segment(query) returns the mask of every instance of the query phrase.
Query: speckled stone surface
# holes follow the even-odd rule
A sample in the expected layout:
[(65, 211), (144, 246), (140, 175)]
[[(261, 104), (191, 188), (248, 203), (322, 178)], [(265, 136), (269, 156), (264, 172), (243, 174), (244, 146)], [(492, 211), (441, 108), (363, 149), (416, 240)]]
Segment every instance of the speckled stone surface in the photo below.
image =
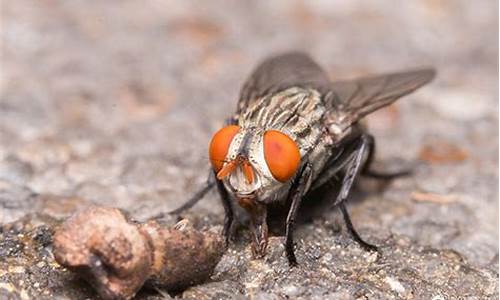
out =
[[(432, 84), (368, 118), (368, 126), (378, 141), (377, 166), (386, 169), (415, 164), (415, 175), (383, 185), (369, 180), (360, 181), (360, 192), (349, 205), (353, 221), (365, 238), (382, 246), (381, 257), (362, 251), (345, 232), (335, 209), (297, 227), (298, 268), (288, 269), (279, 237), (271, 238), (268, 256), (262, 261), (250, 259), (249, 234), (243, 227), (209, 283), (193, 287), (172, 297), (195, 299), (280, 299), (285, 298), (328, 299), (455, 299), (461, 295), (470, 299), (498, 299), (498, 4), (494, 1), (410, 1), (264, 1), (101, 1), (90, 4), (86, 1), (5, 1), (1, 2), (0, 133), (0, 285), (0, 299), (9, 294), (13, 299), (48, 298), (82, 299), (95, 297), (90, 288), (55, 263), (50, 253), (51, 235), (56, 222), (91, 204), (123, 208), (139, 221), (179, 206), (205, 179), (208, 170), (207, 145), (212, 134), (235, 106), (239, 88), (257, 62), (269, 54), (291, 49), (308, 51), (335, 79), (429, 65), (437, 67), (438, 77)], [(201, 228), (221, 225), (223, 217), (216, 193), (212, 193), (185, 215)], [(159, 299), (168, 296), (161, 291), (145, 291), (136, 296), (140, 299)]]

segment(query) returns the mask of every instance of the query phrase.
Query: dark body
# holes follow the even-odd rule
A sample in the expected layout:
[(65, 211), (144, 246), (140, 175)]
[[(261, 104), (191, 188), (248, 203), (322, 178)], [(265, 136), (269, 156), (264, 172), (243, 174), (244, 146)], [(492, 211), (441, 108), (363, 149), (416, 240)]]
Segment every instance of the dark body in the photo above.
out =
[[(374, 250), (376, 247), (362, 240), (352, 225), (345, 203), (357, 174), (379, 178), (390, 179), (407, 173), (384, 174), (371, 170), (370, 165), (373, 159), (375, 148), (374, 140), (359, 123), (360, 119), (370, 113), (393, 102), (428, 82), (434, 77), (435, 73), (432, 69), (424, 69), (413, 71), (381, 75), (342, 82), (331, 82), (325, 72), (307, 55), (300, 53), (288, 53), (267, 59), (256, 68), (242, 88), (235, 115), (227, 120), (227, 124), (236, 124), (243, 128), (250, 128), (244, 139), (252, 138), (256, 129), (261, 130), (277, 129), (286, 133), (294, 139), (301, 151), (301, 164), (294, 178), (283, 184), (273, 182), (264, 184), (249, 205), (237, 197), (237, 202), (249, 212), (252, 222), (254, 237), (254, 254), (264, 255), (267, 244), (267, 207), (281, 207), (286, 209), (285, 248), (290, 265), (296, 265), (296, 260), (293, 248), (293, 229), (302, 200), (332, 181), (337, 181), (340, 187), (337, 193), (329, 195), (331, 206), (338, 206), (342, 213), (348, 229), (356, 241), (369, 250)], [(216, 185), (226, 212), (224, 234), (229, 237), (234, 216), (232, 204), (233, 192), (228, 183), (210, 176), (206, 186), (176, 212), (192, 207), (212, 186)]]

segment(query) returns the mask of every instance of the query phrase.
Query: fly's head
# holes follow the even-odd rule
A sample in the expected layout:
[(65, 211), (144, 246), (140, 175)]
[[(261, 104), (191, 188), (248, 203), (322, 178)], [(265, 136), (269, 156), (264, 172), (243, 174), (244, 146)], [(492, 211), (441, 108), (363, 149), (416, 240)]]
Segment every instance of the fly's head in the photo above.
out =
[(296, 173), (301, 161), (300, 151), (296, 143), (285, 133), (275, 130), (265, 130), (258, 128), (242, 128), (236, 125), (229, 125), (215, 133), (210, 144), (209, 150), (210, 160), (219, 180), (223, 180), (226, 187), (237, 199), (244, 198), (255, 198), (262, 201), (272, 196), (278, 190), (290, 182)]
[(210, 160), (219, 180), (223, 180), (225, 187), (235, 196), (239, 205), (249, 212), (253, 234), (253, 252), (255, 257), (262, 257), (266, 252), (268, 231), (266, 219), (267, 213), (266, 200), (277, 195), (278, 191), (283, 190), (294, 177), (300, 164), (301, 157), (298, 145), (287, 135), (277, 130), (263, 130), (259, 128), (242, 128), (235, 125), (231, 125), (221, 129), (215, 133), (209, 147)]

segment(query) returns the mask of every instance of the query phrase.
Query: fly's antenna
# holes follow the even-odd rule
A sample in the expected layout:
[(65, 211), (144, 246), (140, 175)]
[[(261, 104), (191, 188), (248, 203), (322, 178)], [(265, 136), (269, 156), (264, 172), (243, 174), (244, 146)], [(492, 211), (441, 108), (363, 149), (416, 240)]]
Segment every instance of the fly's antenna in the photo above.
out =
[(217, 174), (217, 179), (221, 180), (222, 179), (229, 175), (231, 173), (238, 167), (239, 163), (237, 160), (232, 160), (223, 167)]

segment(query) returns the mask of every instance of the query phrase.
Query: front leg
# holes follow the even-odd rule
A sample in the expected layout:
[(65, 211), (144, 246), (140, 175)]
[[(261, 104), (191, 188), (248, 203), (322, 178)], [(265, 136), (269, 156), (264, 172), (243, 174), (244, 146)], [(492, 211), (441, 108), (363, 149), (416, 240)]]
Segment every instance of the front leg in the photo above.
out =
[[(232, 226), (234, 219), (234, 211), (231, 202), (230, 197), (222, 181), (222, 180), (217, 179), (217, 174), (214, 169), (212, 172), (212, 176), (215, 180), (218, 192), (222, 202), (225, 213), (223, 229), (222, 233), (225, 238), (226, 246), (228, 245), (231, 238), (231, 232)], [(236, 125), (237, 121), (236, 114), (235, 116), (230, 117), (225, 120), (225, 126), (232, 125)]]
[[(223, 229), (222, 233), (225, 238), (226, 244), (228, 246), (231, 235), (231, 229), (234, 219), (234, 214), (229, 195), (222, 181), (223, 180), (215, 179), (217, 188), (225, 213)], [(215, 176), (215, 171), (213, 171)]]
[(288, 198), (291, 202), (291, 206), (288, 213), (286, 221), (286, 230), (285, 249), (288, 260), (290, 266), (296, 266), (297, 262), (296, 257), (294, 253), (294, 249), (293, 232), (298, 209), (300, 206), (304, 193), (306, 187), (310, 182), (312, 172), (309, 163), (306, 163), (300, 170), (292, 185)]

